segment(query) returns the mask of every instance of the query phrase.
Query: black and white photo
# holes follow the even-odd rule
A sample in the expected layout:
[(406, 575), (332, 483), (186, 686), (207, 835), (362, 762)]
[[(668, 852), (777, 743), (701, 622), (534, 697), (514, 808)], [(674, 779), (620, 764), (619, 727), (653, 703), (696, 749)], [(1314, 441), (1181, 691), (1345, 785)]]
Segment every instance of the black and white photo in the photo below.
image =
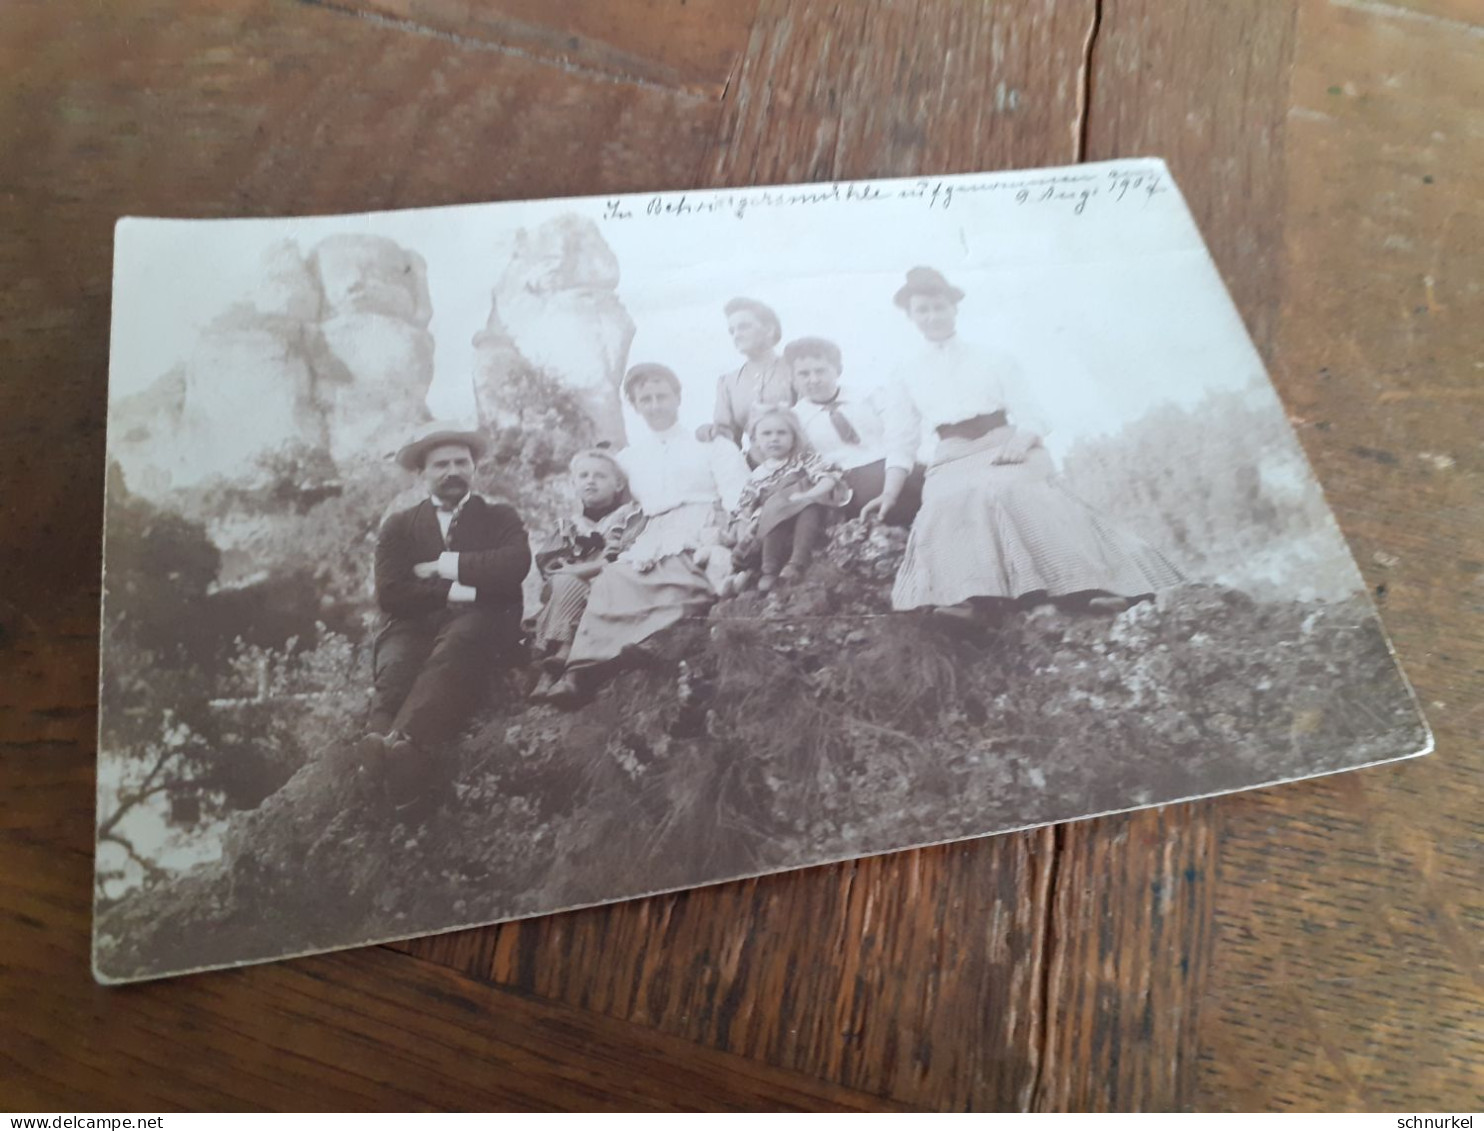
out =
[(100, 981), (128, 981), (377, 942), (1304, 778), (1428, 752), (1432, 743), (1338, 528), (1174, 182), (1157, 159), (1006, 173), (529, 202), (282, 220), (123, 220), (116, 237), (105, 541), (94, 957)]

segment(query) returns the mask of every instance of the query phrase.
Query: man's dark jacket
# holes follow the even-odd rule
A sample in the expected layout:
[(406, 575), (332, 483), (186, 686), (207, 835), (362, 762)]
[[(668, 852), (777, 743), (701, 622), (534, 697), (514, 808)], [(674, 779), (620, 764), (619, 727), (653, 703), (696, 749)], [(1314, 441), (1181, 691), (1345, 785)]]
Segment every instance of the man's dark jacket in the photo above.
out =
[(475, 494), (468, 499), (451, 527), (449, 545), (445, 547), (435, 508), (430, 499), (391, 515), (383, 523), (376, 547), (375, 582), (378, 604), (391, 619), (414, 618), (450, 608), (447, 598), (452, 582), (443, 578), (418, 579), (412, 569), (417, 563), (436, 560), (446, 549), (458, 553), (458, 582), (477, 589), (476, 607), (495, 613), (504, 637), (507, 625), (512, 636), (517, 630), (522, 616), (522, 583), (529, 570), (531, 558), (527, 533), (517, 512), (508, 505), (490, 502)]

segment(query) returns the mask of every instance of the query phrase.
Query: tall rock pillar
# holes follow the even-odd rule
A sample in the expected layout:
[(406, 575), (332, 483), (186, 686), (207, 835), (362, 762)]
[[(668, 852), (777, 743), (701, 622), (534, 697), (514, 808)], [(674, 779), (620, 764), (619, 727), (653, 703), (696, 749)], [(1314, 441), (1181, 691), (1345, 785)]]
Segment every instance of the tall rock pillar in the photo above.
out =
[(316, 372), (316, 391), (327, 413), (329, 454), (341, 466), (355, 458), (381, 457), (395, 450), (426, 413), (424, 403), (433, 375), (434, 341), (428, 329), (432, 314), (425, 263), (421, 256), (382, 236), (344, 234), (328, 237), (317, 244), (309, 260), (325, 297), (321, 329), (326, 354)]
[(538, 427), (542, 420), (566, 433), (555, 438), (556, 447), (567, 451), (602, 440), (621, 448), (625, 435), (618, 390), (635, 327), (617, 294), (619, 263), (592, 220), (566, 213), (536, 227), (519, 231), (494, 293), (487, 328), (476, 336), (475, 391), (482, 421), (493, 428)]

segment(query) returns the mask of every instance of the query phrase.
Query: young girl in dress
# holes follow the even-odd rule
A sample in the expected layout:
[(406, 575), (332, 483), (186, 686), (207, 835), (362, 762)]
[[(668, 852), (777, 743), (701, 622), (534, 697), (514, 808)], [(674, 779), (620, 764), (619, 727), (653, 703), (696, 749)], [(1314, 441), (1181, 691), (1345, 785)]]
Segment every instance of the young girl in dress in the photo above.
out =
[(535, 622), (533, 637), (535, 652), (544, 672), (532, 696), (543, 697), (564, 667), (581, 617), (586, 607), (592, 579), (634, 541), (646, 522), (639, 505), (630, 498), (626, 474), (611, 454), (595, 447), (575, 454), (569, 468), (580, 506), (576, 514), (563, 518), (533, 559), (543, 579), (544, 602)]
[(777, 584), (797, 581), (807, 570), (828, 519), (828, 511), (851, 501), (841, 470), (813, 452), (797, 416), (788, 408), (772, 407), (755, 414), (750, 427), (751, 451), (759, 462), (742, 491), (729, 528), (729, 537), (743, 571), (728, 580), (727, 593), (739, 592), (752, 582), (751, 563), (760, 561), (759, 591), (767, 592)]

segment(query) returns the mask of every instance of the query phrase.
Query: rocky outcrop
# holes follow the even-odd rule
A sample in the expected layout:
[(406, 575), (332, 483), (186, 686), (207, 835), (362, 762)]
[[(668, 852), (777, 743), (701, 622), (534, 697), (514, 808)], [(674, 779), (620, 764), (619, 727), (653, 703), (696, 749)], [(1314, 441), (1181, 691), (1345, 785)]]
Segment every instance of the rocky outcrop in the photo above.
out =
[(568, 713), (524, 704), (521, 673), (504, 677), (495, 707), (452, 755), (450, 800), (435, 821), (404, 823), (387, 815), (374, 782), (346, 742), (327, 748), (254, 813), (237, 816), (221, 862), (100, 911), (101, 961), (119, 975), (250, 958), (422, 932), (1084, 814), (1205, 794), (1350, 766), (1419, 746), (1423, 738), (1372, 611), (1363, 601), (1262, 603), (1221, 586), (1191, 585), (1117, 615), (1072, 614), (1050, 607), (1014, 612), (998, 626), (968, 631), (917, 615), (886, 612), (889, 576), (901, 547), (897, 533), (844, 526), (802, 584), (764, 596), (749, 593), (652, 638), (588, 705)]
[(325, 413), (330, 455), (341, 466), (360, 458), (390, 455), (404, 442), (416, 421), (425, 416), (424, 402), (433, 374), (434, 341), (428, 329), (432, 313), (424, 259), (387, 238), (362, 235), (336, 235), (320, 241), (309, 260), (324, 292), (324, 312), (319, 327), (329, 362), (318, 371), (318, 390)]
[(492, 308), (486, 328), (474, 340), (476, 351), (475, 391), (482, 418), (498, 429), (523, 420), (528, 406), (522, 403), (526, 372), (540, 373), (575, 397), (578, 411), (573, 416), (591, 430), (582, 442), (605, 440), (620, 448), (625, 442), (618, 390), (635, 327), (617, 294), (620, 264), (592, 221), (571, 213), (519, 232), (492, 297)]
[(292, 240), (276, 244), (265, 253), (253, 291), (204, 328), (190, 356), (140, 394), (120, 400), (111, 411), (110, 451), (122, 467), (130, 490), (162, 502), (176, 492), (224, 482), (247, 491), (270, 485), (286, 461), (317, 453), (324, 468), (383, 457), (396, 447), (425, 412), (423, 402), (432, 379), (433, 351), (426, 269), (421, 257), (380, 236), (338, 235), (322, 240), (306, 258)]
[[(387, 460), (425, 415), (434, 357), (427, 269), (422, 257), (385, 237), (345, 233), (322, 239), (305, 254), (290, 240), (267, 250), (250, 293), (204, 330), (192, 355), (139, 394), (119, 400), (110, 410), (110, 453), (119, 463), (129, 490), (205, 524), (224, 557), (223, 584), (300, 566), (317, 527), (355, 525), (349, 536), (359, 541), (411, 481)], [(573, 451), (604, 438), (621, 445), (624, 433), (617, 389), (634, 327), (617, 296), (618, 262), (592, 223), (565, 215), (512, 237), (503, 260), (488, 327), (479, 336), (475, 383), (484, 424), (495, 442), (475, 487), (517, 504), (536, 537), (573, 504), (564, 473)]]
[(322, 317), (323, 291), (319, 280), (293, 240), (284, 240), (269, 247), (262, 256), (257, 281), (244, 302), (255, 311), (305, 325), (315, 324)]
[(113, 406), (110, 422), (110, 452), (121, 465), (131, 490), (158, 500), (174, 492), (222, 479), (257, 486), (271, 476), (264, 463), (275, 452), (325, 446), (327, 432), (325, 414), (316, 394), (311, 323), (242, 303), (229, 308), (205, 329), (189, 358), (146, 390)]

